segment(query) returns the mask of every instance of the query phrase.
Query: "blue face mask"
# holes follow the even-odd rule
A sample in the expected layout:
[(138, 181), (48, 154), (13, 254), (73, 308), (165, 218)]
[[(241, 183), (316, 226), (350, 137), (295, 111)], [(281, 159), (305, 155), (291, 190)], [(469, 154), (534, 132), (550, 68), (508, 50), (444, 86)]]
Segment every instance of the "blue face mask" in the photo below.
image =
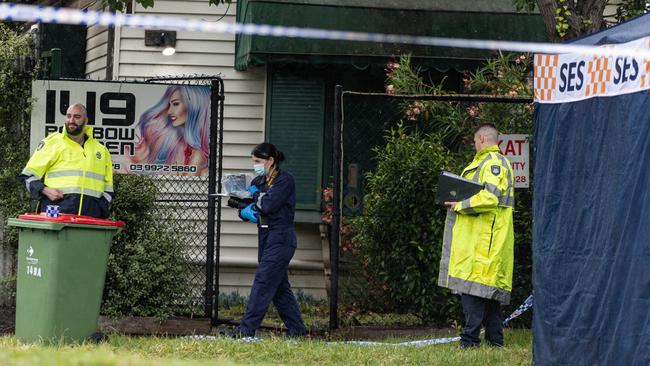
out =
[(266, 175), (266, 171), (264, 165), (265, 164), (254, 164), (253, 168), (256, 175), (257, 176), (262, 176)]

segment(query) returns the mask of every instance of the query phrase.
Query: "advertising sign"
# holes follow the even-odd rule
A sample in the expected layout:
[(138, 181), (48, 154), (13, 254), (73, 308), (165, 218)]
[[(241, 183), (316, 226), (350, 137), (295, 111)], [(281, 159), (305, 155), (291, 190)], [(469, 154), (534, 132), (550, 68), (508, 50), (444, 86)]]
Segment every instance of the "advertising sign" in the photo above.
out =
[(52, 133), (63, 131), (66, 118), (66, 112), (69, 105), (79, 103), (87, 107), (88, 125), (93, 128), (93, 136), (107, 147), (111, 155), (115, 173), (150, 175), (179, 175), (208, 176), (210, 123), (210, 90), (209, 86), (157, 84), (120, 82), (69, 81), (65, 80), (35, 80), (32, 85), (32, 96), (35, 101), (31, 116), (30, 146), (32, 153), (43, 138)]

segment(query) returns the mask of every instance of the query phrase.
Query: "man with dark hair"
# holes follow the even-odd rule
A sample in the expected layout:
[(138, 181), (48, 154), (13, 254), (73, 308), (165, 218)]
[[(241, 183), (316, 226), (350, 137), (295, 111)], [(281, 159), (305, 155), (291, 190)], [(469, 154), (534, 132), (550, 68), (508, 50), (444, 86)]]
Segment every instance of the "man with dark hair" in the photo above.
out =
[(73, 103), (67, 110), (64, 132), (51, 134), (41, 141), (19, 177), (29, 192), (32, 199), (39, 201), (38, 211), (45, 211), (47, 205), (58, 205), (61, 213), (83, 215), (102, 218), (108, 217), (109, 206), (113, 196), (113, 172), (111, 158), (108, 150), (98, 141), (94, 139), (92, 127), (87, 126), (88, 120), (85, 106)]
[(465, 325), (461, 334), (461, 347), (480, 346), (480, 329), (483, 324), (486, 330), (485, 338), (490, 345), (503, 346), (502, 318), (500, 304), (509, 304), (512, 285), (514, 238), (513, 220), (514, 198), (514, 175), (509, 161), (499, 152), (498, 143), (499, 132), (493, 124), (483, 124), (476, 129), (474, 135), (474, 147), (477, 152), (473, 160), (462, 172), (463, 177), (484, 184), (485, 188), (473, 196), (460, 202), (445, 202), (448, 210), (443, 242), (443, 250), (440, 266), (438, 284), (460, 294), (465, 320)]

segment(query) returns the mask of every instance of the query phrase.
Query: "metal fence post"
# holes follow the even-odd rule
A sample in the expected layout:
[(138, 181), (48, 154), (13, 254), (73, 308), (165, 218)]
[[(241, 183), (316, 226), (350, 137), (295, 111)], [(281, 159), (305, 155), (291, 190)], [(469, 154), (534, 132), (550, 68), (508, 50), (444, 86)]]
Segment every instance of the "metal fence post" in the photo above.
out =
[(333, 169), (333, 178), (332, 223), (330, 245), (330, 259), (331, 265), (330, 288), (330, 315), (329, 326), (330, 330), (338, 329), (338, 276), (339, 254), (340, 231), (341, 219), (341, 203), (342, 191), (341, 187), (342, 173), (341, 160), (342, 128), (342, 85), (336, 85), (334, 94), (335, 98), (334, 104), (335, 108), (333, 141), (333, 155), (332, 159)]
[[(213, 85), (216, 84), (218, 89), (218, 107), (219, 105), (217, 122), (219, 126), (218, 139), (218, 158), (217, 175), (218, 183), (216, 188), (218, 193), (222, 192), (221, 188), (223, 159), (223, 129), (225, 93), (223, 79), (220, 78), (216, 80), (213, 80)], [(219, 280), (220, 258), (221, 218), (221, 196), (217, 196), (216, 201), (217, 213), (215, 251), (216, 251), (214, 293), (214, 308), (213, 317), (211, 320), (212, 325), (218, 325), (218, 316), (219, 306), (218, 302), (219, 296)]]
[(210, 155), (209, 159), (208, 198), (208, 216), (207, 239), (206, 262), (206, 276), (205, 299), (204, 305), (205, 307), (205, 316), (213, 320), (213, 305), (215, 294), (214, 284), (215, 256), (215, 221), (216, 199), (213, 195), (216, 191), (216, 179), (217, 153), (218, 135), (217, 130), (218, 126), (219, 86), (217, 80), (211, 80), (211, 107), (210, 130), (210, 142), (209, 149)]

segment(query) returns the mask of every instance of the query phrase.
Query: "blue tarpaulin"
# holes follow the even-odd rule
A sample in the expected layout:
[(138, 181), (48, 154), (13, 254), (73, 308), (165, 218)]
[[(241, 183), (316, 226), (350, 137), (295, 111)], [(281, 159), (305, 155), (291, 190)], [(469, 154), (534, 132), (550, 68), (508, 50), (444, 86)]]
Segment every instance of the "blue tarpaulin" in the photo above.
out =
[[(533, 360), (536, 365), (650, 365), (650, 92), (642, 75), (650, 76), (650, 71), (644, 60), (624, 60), (611, 57), (606, 67), (610, 74), (606, 87), (620, 87), (615, 82), (629, 82), (638, 91), (592, 97), (585, 99), (563, 102), (540, 102), (536, 103), (535, 122), (535, 172), (533, 274), (535, 305), (533, 320)], [(575, 43), (599, 45), (630, 42), (650, 35), (650, 14), (624, 24), (581, 39)], [(576, 80), (574, 86), (588, 85), (591, 65), (587, 62), (583, 69), (584, 81)], [(571, 65), (562, 65), (561, 57), (555, 70), (560, 73), (571, 69)], [(568, 84), (566, 79), (557, 78), (556, 92)], [(626, 79), (624, 68), (629, 63)], [(559, 77), (549, 72), (548, 78)], [(579, 70), (579, 63), (575, 63), (574, 70)]]

